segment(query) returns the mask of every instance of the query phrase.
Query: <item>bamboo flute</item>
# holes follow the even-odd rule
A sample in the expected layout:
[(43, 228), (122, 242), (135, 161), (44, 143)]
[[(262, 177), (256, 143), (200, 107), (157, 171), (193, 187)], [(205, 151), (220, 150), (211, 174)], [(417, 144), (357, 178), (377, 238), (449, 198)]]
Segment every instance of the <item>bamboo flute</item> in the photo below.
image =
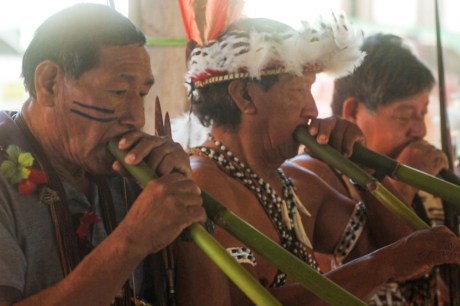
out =
[[(191, 238), (198, 246), (248, 297), (257, 305), (281, 305), (243, 266), (239, 265), (233, 257), (207, 232), (201, 224), (195, 223), (189, 229)], [(141, 163), (141, 166), (133, 166), (127, 165), (124, 161), (125, 152), (117, 148), (118, 141), (111, 140), (108, 146), (109, 150), (115, 157), (128, 171), (137, 181), (141, 186), (145, 186), (149, 180), (157, 176), (153, 172), (145, 163)]]
[(342, 156), (343, 155), (330, 146), (318, 144), (314, 138), (309, 134), (307, 126), (299, 125), (293, 133), (295, 139), (300, 143), (304, 144), (308, 149), (323, 159), (327, 163), (352, 179), (356, 183), (370, 192), (375, 197), (386, 207), (393, 213), (401, 218), (410, 226), (414, 229), (421, 229), (430, 227), (400, 200), (385, 188), (380, 182), (351, 161)]
[[(203, 204), (208, 216), (212, 221), (226, 230), (251, 248), (261, 256), (327, 303), (333, 306), (365, 306), (365, 303), (312, 268), (295, 256), (283, 248), (227, 209), (207, 193), (202, 191)], [(258, 305), (280, 305), (252, 275), (233, 258), (201, 225), (195, 224), (190, 227), (191, 236), (194, 241), (252, 301)], [(124, 161), (125, 151), (118, 149), (118, 140), (113, 139), (107, 147), (115, 157), (130, 173), (142, 185), (155, 176), (152, 170), (143, 162), (136, 166), (127, 165)], [(244, 277), (244, 281), (239, 280)]]
[(393, 159), (381, 154), (368, 149), (358, 144), (354, 144), (353, 153), (350, 159), (358, 163), (382, 173), (395, 179), (432, 194), (446, 200), (449, 204), (453, 206), (460, 212), (460, 186), (456, 185), (459, 183), (459, 178), (450, 171), (446, 169), (440, 172), (439, 177), (440, 175), (443, 179), (437, 177), (400, 163)]

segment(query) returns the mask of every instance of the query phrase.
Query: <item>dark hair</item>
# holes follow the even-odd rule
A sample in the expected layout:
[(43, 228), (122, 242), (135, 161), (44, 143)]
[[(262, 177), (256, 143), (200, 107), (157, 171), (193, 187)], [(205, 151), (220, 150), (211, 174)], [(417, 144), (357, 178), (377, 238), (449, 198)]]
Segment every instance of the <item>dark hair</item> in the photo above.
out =
[(99, 56), (99, 47), (134, 44), (144, 45), (146, 41), (145, 35), (131, 23), (129, 19), (107, 6), (103, 5), (86, 3), (72, 6), (57, 13), (47, 19), (36, 31), (33, 39), (26, 50), (23, 58), (22, 73), (26, 90), (33, 96), (35, 95), (34, 76), (36, 67), (45, 60), (51, 60), (58, 64), (65, 73), (76, 79), (84, 72), (95, 66), (98, 62)]
[[(231, 81), (212, 84), (202, 88), (190, 90), (190, 97), (192, 110), (203, 125), (208, 127), (212, 124), (232, 130), (240, 123), (240, 111), (233, 101), (228, 92), (228, 86)], [(293, 28), (285, 24), (274, 20), (262, 18), (243, 18), (229, 26), (216, 40), (223, 39), (227, 33), (237, 30), (248, 32), (254, 30), (260, 32), (265, 32), (282, 33)], [(279, 75), (271, 75), (269, 76), (263, 76), (259, 79), (246, 79), (245, 82), (253, 82), (260, 86), (264, 91), (268, 91), (279, 79)], [(188, 60), (190, 49), (186, 55)]]
[[(214, 84), (192, 91), (190, 95), (191, 106), (194, 113), (203, 125), (207, 127), (213, 124), (224, 127), (232, 131), (240, 122), (241, 113), (228, 92), (228, 86), (232, 81), (223, 82)], [(247, 79), (243, 81), (256, 83), (261, 88), (265, 91), (267, 91), (278, 81), (279, 77), (278, 75), (271, 75), (269, 76), (262, 76), (260, 80), (254, 79)]]
[(403, 99), (414, 95), (426, 90), (431, 90), (435, 82), (433, 75), (427, 66), (412, 53), (408, 47), (404, 45), (402, 39), (395, 35), (379, 33), (366, 38), (361, 49), (367, 53), (362, 64), (350, 75), (336, 80), (334, 84), (334, 92), (331, 107), (334, 114), (341, 115), (344, 100), (348, 97), (356, 97), (368, 110), (373, 111), (398, 99)]

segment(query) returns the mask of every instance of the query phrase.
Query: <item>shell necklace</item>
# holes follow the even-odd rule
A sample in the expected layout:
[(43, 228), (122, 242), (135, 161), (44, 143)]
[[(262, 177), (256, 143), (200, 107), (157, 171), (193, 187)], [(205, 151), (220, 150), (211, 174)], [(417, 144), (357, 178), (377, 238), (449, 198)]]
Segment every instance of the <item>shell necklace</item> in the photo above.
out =
[[(241, 181), (247, 188), (253, 192), (264, 209), (278, 233), (282, 246), (286, 249), (318, 271), (320, 270), (312, 254), (312, 247), (309, 239), (305, 232), (300, 215), (300, 211), (308, 216), (311, 216), (295, 193), (295, 188), (291, 181), (284, 173), (281, 169), (277, 169), (278, 174), (282, 183), (282, 197), (278, 195), (272, 187), (256, 174), (236, 156), (223, 145), (221, 141), (216, 140), (209, 135), (209, 140), (213, 141), (216, 149), (214, 149), (202, 146), (191, 149), (191, 154), (205, 156), (216, 162), (219, 167), (232, 177)], [(277, 276), (270, 287), (278, 287), (284, 285), (286, 278), (286, 274), (278, 270)]]

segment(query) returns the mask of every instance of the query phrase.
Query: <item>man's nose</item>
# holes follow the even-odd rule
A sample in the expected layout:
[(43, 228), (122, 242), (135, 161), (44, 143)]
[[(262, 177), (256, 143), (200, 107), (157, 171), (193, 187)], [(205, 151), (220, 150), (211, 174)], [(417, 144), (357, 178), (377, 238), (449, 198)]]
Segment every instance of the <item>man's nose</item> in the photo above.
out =
[(305, 99), (304, 106), (302, 110), (301, 116), (304, 118), (317, 118), (318, 116), (318, 110), (315, 99), (313, 97), (311, 93), (310, 93), (308, 97)]
[(409, 131), (409, 136), (424, 138), (426, 135), (427, 130), (426, 129), (425, 118), (423, 117), (421, 118), (414, 118), (414, 120), (412, 120), (411, 125)]
[(137, 129), (143, 128), (145, 124), (144, 99), (138, 95), (131, 95), (126, 103), (123, 114), (121, 116), (121, 123), (127, 125), (131, 126)]

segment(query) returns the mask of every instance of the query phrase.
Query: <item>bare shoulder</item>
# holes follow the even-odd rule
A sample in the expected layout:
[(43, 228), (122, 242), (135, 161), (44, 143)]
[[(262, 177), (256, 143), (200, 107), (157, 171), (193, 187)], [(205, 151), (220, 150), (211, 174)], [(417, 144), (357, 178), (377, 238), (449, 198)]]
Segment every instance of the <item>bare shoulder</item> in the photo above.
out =
[(311, 203), (313, 211), (315, 206), (319, 209), (325, 203), (330, 201), (334, 202), (338, 202), (339, 199), (343, 199), (346, 194), (346, 190), (342, 183), (341, 179), (337, 175), (332, 168), (320, 161), (318, 161), (318, 165), (321, 163), (327, 166), (328, 170), (321, 173), (315, 172), (296, 163), (292, 160), (288, 160), (282, 164), (282, 168), (286, 175), (290, 177), (293, 183), (296, 188), (301, 199)]
[[(316, 173), (289, 160), (285, 161), (281, 167), (284, 172), (292, 181), (297, 190), (300, 197), (307, 196), (309, 199), (309, 201), (312, 205), (315, 201), (319, 205), (326, 194), (327, 194), (330, 188), (326, 182)], [(316, 201), (313, 199), (317, 199)]]
[(191, 156), (190, 160), (193, 178), (200, 188), (208, 193), (225, 206), (231, 210), (238, 209), (238, 205), (241, 201), (241, 194), (245, 192), (244, 185), (242, 190), (241, 185), (230, 176), (225, 173), (213, 160), (203, 156)]
[(219, 167), (215, 162), (208, 158), (203, 156), (198, 156), (194, 155), (190, 157), (190, 163), (195, 181), (200, 185), (205, 186), (209, 185), (210, 187), (214, 188), (220, 184), (228, 181), (228, 177)]
[[(296, 166), (305, 170), (313, 173), (326, 183), (331, 187), (343, 193), (346, 191), (338, 174), (334, 169), (324, 162), (307, 154), (300, 154), (285, 162), (283, 166), (292, 166), (295, 170), (295, 165)], [(297, 169), (295, 173), (301, 170)]]
[[(308, 182), (312, 184), (323, 184), (325, 183), (321, 176), (322, 176), (320, 171), (313, 170), (323, 167), (319, 164), (322, 163), (326, 166), (323, 168), (329, 167), (320, 161), (316, 162), (313, 158), (309, 157), (307, 158), (299, 157), (295, 157), (295, 158), (287, 160), (283, 163), (281, 167), (284, 172), (292, 179), (296, 181)], [(309, 166), (305, 166), (308, 162)], [(315, 164), (319, 165), (313, 167)], [(328, 171), (332, 171), (329, 168)]]
[(299, 154), (294, 157), (288, 161), (293, 163), (303, 168), (309, 169), (311, 171), (315, 173), (320, 174), (324, 172), (330, 172), (331, 170), (330, 166), (328, 165), (324, 162), (307, 154), (303, 153), (305, 154)]

